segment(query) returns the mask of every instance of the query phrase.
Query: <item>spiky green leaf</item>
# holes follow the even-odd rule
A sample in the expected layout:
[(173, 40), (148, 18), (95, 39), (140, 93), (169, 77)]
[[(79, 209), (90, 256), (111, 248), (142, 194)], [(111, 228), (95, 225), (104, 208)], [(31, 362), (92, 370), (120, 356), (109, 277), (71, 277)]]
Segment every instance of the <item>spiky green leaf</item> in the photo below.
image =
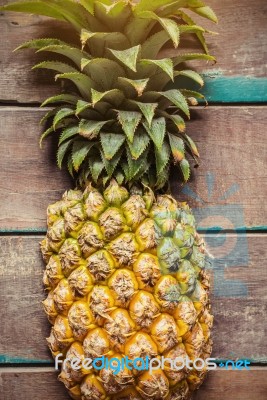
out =
[(113, 177), (112, 176), (121, 158), (122, 154), (122, 150), (119, 150), (112, 159), (113, 160), (108, 160), (106, 159), (104, 154), (102, 150), (101, 153), (102, 160), (105, 166), (105, 169), (109, 177)]
[(169, 133), (168, 135), (172, 153), (174, 158), (175, 163), (180, 162), (185, 158), (185, 150), (184, 141), (180, 138), (174, 135)]
[(70, 140), (63, 143), (59, 146), (57, 153), (57, 163), (59, 168), (61, 169), (62, 167), (62, 163), (65, 156), (69, 149), (71, 144), (73, 143), (73, 139), (70, 139)]
[(125, 136), (123, 134), (113, 133), (101, 133), (100, 136), (101, 146), (103, 150), (105, 158), (110, 161), (121, 147), (125, 140)]
[(188, 105), (185, 98), (181, 92), (182, 91), (180, 91), (176, 89), (172, 89), (164, 92), (159, 93), (166, 98), (173, 104), (184, 112), (189, 119), (190, 117), (190, 113)]
[(177, 24), (174, 20), (167, 18), (162, 18), (160, 17), (155, 13), (151, 11), (144, 11), (140, 13), (139, 12), (139, 17), (144, 18), (151, 20), (155, 20), (158, 21), (163, 28), (167, 33), (169, 37), (172, 41), (175, 48), (177, 48), (179, 44), (180, 34), (179, 28)]
[(79, 135), (91, 140), (92, 139), (98, 136), (99, 133), (102, 127), (110, 121), (98, 121), (82, 119), (80, 122), (79, 127)]
[(139, 108), (144, 116), (150, 129), (153, 118), (155, 114), (155, 111), (158, 106), (158, 103), (145, 103), (136, 101), (132, 101), (132, 103), (136, 104)]
[(152, 120), (151, 126), (149, 126), (147, 122), (144, 122), (143, 125), (145, 128), (148, 134), (155, 145), (158, 151), (160, 151), (161, 150), (166, 132), (166, 122), (165, 118), (161, 117), (162, 118), (157, 118)]
[(188, 54), (183, 54), (172, 58), (173, 64), (175, 66), (179, 65), (181, 63), (189, 61), (202, 60), (212, 61), (214, 62), (216, 61), (215, 57), (212, 56), (207, 54), (201, 53), (186, 53)]
[(216, 15), (212, 9), (208, 6), (202, 6), (204, 7), (192, 8), (192, 12), (193, 11), (201, 16), (210, 20), (215, 23), (218, 23), (218, 19)]
[(78, 134), (78, 125), (74, 126), (70, 126), (66, 128), (61, 132), (59, 140), (59, 145), (60, 145), (66, 140)]
[(162, 48), (170, 39), (169, 35), (168, 34), (165, 30), (162, 30), (152, 35), (143, 43), (141, 51), (141, 58), (144, 59), (157, 59), (157, 57), (159, 53)]
[(94, 142), (82, 141), (74, 141), (72, 148), (72, 155), (73, 165), (76, 172), (78, 171), (81, 165), (85, 159), (88, 154), (90, 150), (95, 144)]
[(99, 177), (105, 166), (103, 161), (102, 161), (100, 156), (90, 156), (89, 159), (89, 166), (92, 177), (96, 184), (99, 178)]
[(197, 73), (195, 71), (189, 70), (184, 70), (180, 71), (175, 71), (174, 74), (175, 77), (180, 76), (184, 76), (193, 80), (199, 84), (201, 86), (205, 85), (204, 84), (204, 81), (202, 77)]
[(87, 109), (92, 107), (92, 104), (83, 100), (78, 100), (76, 107), (75, 114), (77, 116)]
[(150, 139), (146, 132), (141, 129), (137, 129), (136, 134), (135, 132), (133, 143), (128, 142), (128, 146), (131, 154), (131, 157), (136, 160), (137, 159), (141, 156), (146, 149), (150, 141)]
[(136, 67), (138, 56), (140, 52), (141, 48), (141, 45), (137, 45), (128, 49), (120, 51), (119, 50), (109, 49), (114, 56), (116, 58), (124, 65), (133, 71), (136, 72)]
[(48, 69), (53, 70), (60, 73), (66, 73), (79, 72), (75, 68), (65, 63), (57, 61), (46, 61), (39, 63), (32, 67), (32, 69)]
[(42, 147), (42, 143), (45, 138), (49, 135), (54, 132), (54, 129), (52, 125), (51, 127), (50, 127), (43, 132), (40, 138), (39, 143), (40, 147)]
[(23, 43), (15, 49), (15, 51), (28, 48), (30, 49), (34, 49), (38, 50), (45, 47), (49, 46), (58, 45), (64, 46), (68, 46), (68, 44), (58, 39), (52, 38), (42, 38), (40, 39), (34, 39)]
[(118, 111), (118, 120), (121, 125), (124, 132), (129, 142), (132, 143), (136, 129), (140, 122), (142, 118), (142, 114), (138, 112), (130, 111)]
[(104, 99), (109, 102), (110, 102), (115, 105), (119, 103), (120, 103), (123, 98), (123, 96), (122, 92), (118, 89), (112, 89), (104, 92), (100, 92), (94, 89), (91, 90), (92, 96), (92, 103), (93, 107), (100, 101)]
[(160, 150), (157, 148), (155, 148), (156, 165), (157, 175), (159, 176), (161, 174), (168, 164), (170, 159), (170, 156), (171, 152), (169, 144), (165, 141), (162, 146)]
[(194, 155), (197, 157), (199, 157), (199, 153), (197, 147), (195, 143), (192, 139), (192, 138), (185, 134), (184, 135), (185, 139), (187, 144), (189, 148), (193, 154)]
[(112, 89), (116, 86), (118, 77), (125, 74), (124, 69), (115, 61), (105, 58), (95, 58), (91, 60), (85, 59), (82, 60), (82, 69), (85, 73), (89, 75), (92, 80), (96, 84), (95, 87), (99, 89), (100, 88), (106, 91)]
[(169, 58), (163, 58), (165, 59), (154, 60), (144, 59), (140, 60), (140, 64), (147, 65), (147, 64), (154, 65), (158, 67), (162, 70), (170, 77), (173, 82), (174, 78), (173, 61)]
[(76, 86), (81, 94), (85, 99), (90, 100), (91, 96), (91, 89), (93, 88), (93, 84), (91, 79), (89, 77), (82, 73), (78, 72), (74, 72), (72, 73), (68, 73), (60, 74), (56, 75), (56, 79), (66, 79), (72, 81)]
[(53, 120), (53, 127), (55, 131), (58, 125), (63, 119), (72, 115), (74, 115), (74, 110), (70, 108), (61, 108), (56, 114)]
[(190, 166), (188, 161), (185, 157), (179, 164), (181, 170), (185, 181), (187, 182), (190, 176)]
[(130, 79), (126, 77), (118, 77), (119, 81), (123, 83), (123, 87), (125, 87), (125, 82), (127, 87), (129, 85), (134, 88), (138, 95), (139, 96), (141, 96), (146, 88), (147, 85), (149, 81), (149, 78), (145, 79), (140, 79), (136, 80)]
[(68, 104), (75, 105), (79, 99), (79, 97), (74, 95), (69, 94), (65, 93), (67, 94), (62, 94), (54, 96), (51, 97), (45, 100), (41, 105), (41, 107), (48, 106), (46, 105), (57, 103), (63, 103)]
[(37, 52), (41, 52), (45, 51), (54, 53), (62, 55), (73, 61), (80, 70), (81, 60), (84, 58), (90, 58), (90, 55), (76, 47), (71, 46), (67, 44), (62, 44), (58, 45), (54, 44), (55, 45), (48, 45), (44, 47), (39, 48)]

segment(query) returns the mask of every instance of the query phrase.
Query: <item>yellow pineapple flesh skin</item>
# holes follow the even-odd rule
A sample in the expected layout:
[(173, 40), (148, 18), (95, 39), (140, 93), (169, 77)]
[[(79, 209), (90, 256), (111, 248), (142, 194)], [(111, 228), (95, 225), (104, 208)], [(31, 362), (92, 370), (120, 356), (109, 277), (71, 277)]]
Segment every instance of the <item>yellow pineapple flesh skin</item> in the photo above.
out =
[(148, 399), (187, 400), (204, 379), (206, 371), (184, 368), (176, 370), (166, 363), (163, 369), (156, 369), (151, 372), (125, 368), (116, 375), (111, 369), (81, 369), (77, 371), (71, 368), (71, 358), (77, 358), (82, 362), (85, 358), (114, 357), (120, 359), (127, 356), (130, 360), (162, 357), (174, 359), (188, 357), (192, 360), (210, 357), (212, 342), (210, 336), (213, 318), (210, 313), (209, 296), (209, 278), (204, 269), (206, 257), (204, 244), (196, 232), (193, 215), (186, 203), (177, 203), (171, 196), (163, 195), (154, 198), (152, 191), (137, 191), (131, 193), (114, 182), (102, 193), (90, 185), (82, 192), (78, 190), (66, 192), (61, 200), (48, 208), (48, 230), (46, 238), (41, 242), (42, 254), (47, 265), (44, 274), (44, 283), (49, 293), (43, 305), (52, 327), (48, 343), (54, 357), (61, 352), (67, 360), (63, 365), (59, 378), (65, 384), (72, 398), (80, 400), (117, 399), (131, 400)]

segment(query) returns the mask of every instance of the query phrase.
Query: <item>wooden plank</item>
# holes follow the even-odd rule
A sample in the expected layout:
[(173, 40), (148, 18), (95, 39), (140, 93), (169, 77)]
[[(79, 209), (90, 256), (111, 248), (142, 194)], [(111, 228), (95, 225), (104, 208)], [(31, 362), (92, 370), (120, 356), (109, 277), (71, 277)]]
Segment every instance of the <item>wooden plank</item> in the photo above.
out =
[[(262, 400), (266, 400), (267, 390), (267, 385), (266, 380), (267, 372), (266, 368), (253, 368), (249, 371), (232, 371), (216, 370), (210, 372), (205, 382), (197, 392), (193, 395), (193, 400), (249, 400), (253, 399)], [(49, 369), (32, 368), (24, 369), (2, 369), (0, 373), (1, 383), (1, 395), (3, 400), (19, 400), (24, 399), (47, 400), (66, 400), (68, 396), (63, 384), (57, 380), (57, 376), (56, 372)]]
[[(266, 337), (267, 331), (263, 324), (263, 319), (267, 311), (267, 294), (265, 289), (267, 284), (266, 261), (267, 257), (266, 242), (267, 235), (251, 234), (247, 236), (243, 235), (240, 242), (236, 243), (237, 238), (232, 233), (223, 238), (227, 246), (222, 246), (220, 237), (215, 235), (209, 235), (205, 238), (215, 257), (213, 268), (210, 272), (212, 279), (212, 304), (215, 321), (213, 333), (214, 347), (213, 356), (220, 360), (241, 358), (248, 359), (254, 362), (265, 362), (267, 358)], [(46, 363), (53, 362), (46, 345), (45, 339), (49, 334), (49, 325), (42, 309), (40, 302), (45, 296), (42, 284), (43, 263), (40, 256), (38, 243), (41, 237), (27, 236), (1, 236), (0, 241), (0, 313), (1, 327), (0, 364)], [(223, 262), (222, 253), (226, 254)]]
[[(188, 131), (198, 144), (201, 154), (201, 168), (194, 169), (190, 183), (182, 189), (175, 174), (172, 178), (172, 191), (179, 200), (188, 200), (195, 212), (200, 228), (217, 227), (234, 230), (246, 227), (255, 227), (259, 229), (266, 224), (266, 169), (264, 165), (266, 158), (265, 133), (266, 119), (266, 108), (262, 106), (256, 107), (221, 107), (211, 106), (207, 109), (195, 109), (192, 113), (192, 122), (188, 122)], [(2, 107), (0, 111), (0, 147), (2, 151), (0, 162), (0, 180), (2, 184), (0, 194), (0, 230), (25, 230), (34, 229), (42, 232), (46, 227), (45, 217), (47, 205), (59, 199), (64, 190), (71, 187), (71, 182), (65, 173), (59, 171), (56, 166), (54, 149), (56, 144), (49, 139), (44, 145), (44, 150), (39, 149), (38, 140), (42, 129), (38, 123), (44, 111), (32, 108)]]
[[(216, 69), (212, 66), (207, 64), (196, 64), (203, 73), (208, 76), (205, 91), (209, 101), (222, 102), (266, 102), (266, 78), (267, 67), (265, 61), (266, 57), (267, 37), (265, 33), (267, 3), (261, 0), (238, 0), (234, 2), (227, 0), (222, 4), (216, 0), (209, 0), (208, 4), (217, 12), (220, 22), (217, 26), (207, 24), (212, 29), (217, 31), (219, 35), (207, 37), (211, 53), (216, 55), (218, 62)], [(0, 17), (0, 29), (2, 33), (2, 39), (0, 44), (1, 66), (0, 99), (4, 101), (35, 102), (40, 102), (55, 92), (52, 74), (45, 71), (31, 71), (31, 66), (40, 60), (41, 56), (34, 55), (32, 51), (24, 51), (13, 54), (12, 50), (24, 41), (37, 37), (51, 37), (51, 32), (58, 37), (66, 40), (69, 34), (65, 24), (55, 22), (36, 16), (21, 15), (13, 13), (2, 13)], [(194, 50), (196, 46), (195, 41), (190, 38), (185, 41), (187, 48)], [(0, 0), (0, 5), (13, 0)]]

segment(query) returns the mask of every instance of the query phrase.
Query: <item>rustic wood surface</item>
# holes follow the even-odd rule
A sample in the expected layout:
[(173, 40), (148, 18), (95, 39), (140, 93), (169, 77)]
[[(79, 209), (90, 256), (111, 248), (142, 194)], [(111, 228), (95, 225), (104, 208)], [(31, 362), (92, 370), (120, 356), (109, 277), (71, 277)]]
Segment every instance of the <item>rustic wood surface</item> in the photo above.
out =
[[(224, 215), (226, 204), (228, 207), (228, 221), (224, 219), (222, 227), (226, 229), (231, 229), (249, 227), (259, 227), (267, 225), (266, 216), (266, 170), (264, 166), (266, 159), (265, 133), (266, 119), (266, 108), (262, 106), (228, 107), (212, 106), (192, 111), (192, 121), (188, 125), (188, 131), (198, 144), (201, 155), (201, 165), (198, 169), (194, 169), (188, 188), (203, 199), (202, 203), (181, 192), (181, 186), (177, 182), (177, 174), (172, 175), (172, 189), (177, 198), (189, 201), (191, 206), (196, 208), (196, 216), (200, 227), (213, 226), (221, 226), (217, 219), (217, 214)], [(2, 152), (0, 163), (0, 179), (1, 183), (0, 200), (0, 230), (16, 230), (27, 229), (44, 230), (46, 226), (45, 220), (46, 208), (48, 204), (59, 199), (64, 190), (71, 187), (71, 182), (67, 175), (57, 169), (55, 159), (55, 142), (49, 138), (44, 145), (44, 150), (39, 149), (38, 141), (42, 128), (38, 125), (43, 112), (38, 109), (11, 107), (0, 107), (0, 145)], [(208, 208), (211, 212), (213, 207), (217, 207), (214, 217), (209, 221), (202, 219)], [(211, 188), (207, 180), (209, 176), (214, 177), (214, 183)], [(236, 220), (236, 208), (236, 204), (238, 208), (241, 214)]]
[[(220, 35), (209, 35), (207, 39), (210, 46), (210, 52), (216, 55), (218, 62), (215, 68), (210, 64), (195, 64), (207, 77), (211, 75), (212, 79), (207, 78), (206, 94), (210, 101), (225, 102), (242, 101), (267, 101), (267, 81), (266, 76), (267, 68), (266, 59), (267, 37), (266, 33), (267, 19), (267, 2), (263, 0), (235, 0), (224, 0), (223, 4), (217, 0), (209, 0), (209, 4), (219, 16), (220, 24), (216, 25), (207, 23), (208, 27)], [(30, 50), (12, 53), (13, 49), (23, 42), (36, 37), (50, 37), (52, 33), (65, 41), (69, 33), (64, 23), (60, 23), (36, 16), (12, 13), (1, 13), (0, 18), (0, 25), (1, 37), (0, 48), (1, 60), (0, 69), (2, 77), (0, 84), (0, 100), (4, 101), (35, 102), (40, 102), (50, 95), (54, 93), (56, 89), (53, 85), (53, 74), (47, 71), (31, 71), (31, 66), (41, 59), (44, 55), (36, 55)], [(194, 49), (194, 42), (190, 39), (186, 43), (187, 49), (189, 44)], [(13, 0), (0, 0), (0, 6)], [(224, 79), (230, 77), (230, 82)]]
[[(267, 390), (267, 379), (266, 381), (267, 372), (266, 368), (260, 368), (255, 367), (248, 371), (240, 371), (222, 370), (210, 371), (208, 379), (194, 395), (192, 400), (252, 400), (252, 398), (256, 400), (266, 400)], [(1, 400), (19, 400), (23, 399), (36, 400), (67, 400), (66, 390), (61, 382), (57, 381), (57, 373), (50, 368), (36, 368), (26, 369), (19, 368), (15, 370), (5, 369), (0, 369), (1, 391)]]
[[(214, 344), (213, 356), (219, 359), (227, 359), (246, 358), (258, 363), (267, 360), (266, 335), (267, 331), (263, 321), (267, 311), (267, 298), (266, 287), (267, 283), (266, 264), (267, 258), (266, 235), (251, 234), (247, 236), (230, 234), (225, 237), (224, 249), (220, 246), (221, 240), (217, 235), (209, 235), (205, 237), (210, 249), (216, 250), (213, 266), (210, 272), (212, 279), (212, 302), (215, 321), (213, 334)], [(45, 296), (42, 284), (42, 274), (44, 266), (40, 255), (38, 243), (42, 237), (16, 236), (1, 237), (0, 244), (1, 251), (0, 260), (0, 318), (2, 325), (0, 352), (0, 359), (4, 363), (16, 363), (47, 362), (52, 360), (45, 342), (44, 337), (49, 335), (49, 325), (42, 309), (41, 302)], [(224, 262), (226, 266), (221, 261), (220, 250), (227, 254)], [(249, 259), (243, 259), (240, 255), (249, 253)], [(236, 240), (240, 241), (237, 252)], [(236, 246), (236, 251), (232, 251)]]

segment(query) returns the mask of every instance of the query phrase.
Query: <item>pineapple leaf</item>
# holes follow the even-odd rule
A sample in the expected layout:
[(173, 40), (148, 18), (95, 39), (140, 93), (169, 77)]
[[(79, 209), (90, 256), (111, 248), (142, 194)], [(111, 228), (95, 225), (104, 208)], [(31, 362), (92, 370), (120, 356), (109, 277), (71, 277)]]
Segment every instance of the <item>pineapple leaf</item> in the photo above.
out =
[(169, 58), (163, 58), (165, 59), (156, 60), (152, 60), (144, 59), (140, 60), (140, 63), (143, 64), (151, 64), (156, 66), (163, 70), (171, 79), (173, 82), (174, 78), (173, 63), (171, 59)]
[(203, 100), (207, 103), (205, 96), (198, 92), (190, 90), (185, 89), (181, 89), (181, 92), (187, 99), (191, 99), (190, 98)]
[(42, 147), (42, 143), (45, 138), (50, 134), (54, 132), (54, 129), (52, 125), (51, 127), (50, 127), (43, 132), (40, 138), (39, 143), (40, 148)]
[(212, 9), (208, 6), (201, 6), (203, 7), (192, 8), (190, 9), (199, 15), (210, 20), (215, 23), (218, 23), (218, 19), (216, 15)]
[(92, 81), (89, 77), (82, 73), (78, 72), (72, 72), (74, 73), (69, 73), (59, 74), (55, 76), (56, 80), (59, 79), (66, 79), (72, 81), (76, 86), (81, 94), (85, 99), (90, 100), (91, 88), (92, 90), (93, 85)]
[(158, 190), (162, 189), (168, 183), (169, 173), (169, 164), (167, 164), (165, 168), (164, 168), (159, 176), (158, 173), (156, 177), (157, 179), (155, 185)]
[(84, 58), (90, 58), (90, 55), (76, 47), (69, 46), (68, 44), (54, 44), (52, 45), (48, 45), (44, 47), (42, 47), (37, 50), (37, 53), (41, 52), (46, 51), (63, 55), (64, 56), (73, 61), (80, 70), (81, 60)]
[(158, 103), (144, 103), (132, 100), (132, 103), (136, 104), (139, 108), (144, 116), (150, 129), (151, 125), (153, 118), (155, 114), (155, 111), (158, 106)]
[(72, 0), (48, 0), (44, 1), (38, 0), (33, 0), (29, 1), (22, 1), (1, 7), (2, 10), (12, 11), (23, 12), (51, 17), (58, 20), (67, 21), (71, 23), (79, 32), (82, 27), (86, 27), (87, 23), (83, 7), (79, 4), (76, 3), (75, 8)]
[(204, 60), (211, 61), (215, 62), (216, 61), (215, 57), (212, 56), (207, 54), (201, 53), (190, 53), (186, 54), (183, 54), (172, 58), (172, 59), (174, 66), (176, 66), (184, 62), (193, 60)]
[(119, 162), (122, 155), (122, 150), (118, 151), (112, 159), (113, 160), (108, 160), (106, 159), (104, 154), (102, 150), (101, 152), (101, 155), (103, 163), (104, 163), (105, 169), (109, 177), (111, 178)]
[(188, 161), (185, 157), (179, 164), (180, 167), (184, 178), (185, 182), (187, 182), (190, 176), (190, 166)]
[(60, 122), (65, 118), (69, 116), (74, 115), (75, 111), (73, 109), (69, 108), (61, 108), (56, 114), (53, 120), (53, 126), (54, 130), (56, 130), (59, 123)]
[(67, 73), (78, 72), (77, 69), (76, 69), (69, 65), (65, 63), (57, 61), (45, 61), (40, 63), (39, 63), (32, 67), (33, 71), (35, 69), (43, 68), (41, 69), (50, 69), (56, 71), (60, 73)]
[(142, 114), (138, 112), (132, 111), (118, 111), (118, 120), (121, 125), (124, 132), (129, 142), (131, 143), (133, 142), (134, 136), (136, 129), (140, 122), (142, 118)]
[(161, 149), (155, 148), (156, 166), (157, 174), (159, 177), (168, 164), (170, 159), (170, 153), (171, 153), (169, 144), (165, 141), (162, 146)]
[(70, 140), (61, 144), (58, 149), (57, 154), (57, 163), (59, 168), (61, 169), (62, 167), (62, 163), (64, 158), (66, 154), (69, 149), (70, 145), (73, 143), (73, 139), (70, 139)]
[(194, 155), (197, 157), (199, 157), (199, 153), (197, 147), (195, 143), (192, 139), (192, 138), (185, 134), (184, 133), (184, 137), (189, 148), (193, 154)]
[(175, 71), (174, 74), (175, 77), (180, 76), (184, 76), (189, 78), (193, 80), (198, 83), (201, 87), (204, 85), (204, 81), (202, 77), (197, 73), (195, 71), (189, 70), (184, 70), (180, 71)]
[(184, 132), (186, 128), (185, 122), (183, 118), (179, 115), (175, 114), (169, 114), (163, 111), (162, 110), (161, 114), (166, 117), (166, 118), (171, 120), (175, 125), (177, 128), (179, 132)]
[(98, 136), (99, 133), (102, 127), (110, 121), (96, 121), (83, 119), (80, 121), (79, 128), (79, 132), (78, 130), (79, 135), (91, 140), (92, 139)]
[(41, 105), (41, 107), (43, 107), (49, 104), (59, 103), (63, 103), (68, 104), (75, 105), (79, 99), (79, 97), (74, 95), (68, 94), (61, 94), (49, 98), (44, 101)]
[(128, 148), (127, 151), (127, 163), (123, 163), (122, 167), (125, 173), (127, 181), (129, 181), (133, 180), (136, 176), (138, 174), (139, 174), (143, 164), (145, 161), (147, 157), (147, 151), (141, 155), (138, 159), (134, 160), (132, 157), (130, 152)]
[(68, 157), (67, 163), (67, 167), (68, 171), (73, 179), (74, 177), (74, 171), (72, 157), (71, 152)]
[(196, 33), (200, 32), (205, 33), (205, 29), (200, 26), (196, 25), (179, 25), (180, 34), (195, 33)]
[(95, 16), (98, 18), (111, 30), (117, 29), (122, 30), (124, 26), (129, 18), (131, 14), (131, 9), (129, 6), (128, 1), (121, 0), (111, 1), (106, 1), (95, 1)]
[(169, 140), (171, 148), (172, 153), (174, 158), (175, 163), (180, 162), (185, 158), (185, 150), (184, 141), (180, 138), (174, 135), (169, 133)]
[(148, 134), (158, 150), (160, 151), (161, 150), (166, 132), (166, 122), (165, 118), (161, 117), (162, 118), (153, 119), (150, 128), (147, 122), (144, 122), (143, 125), (145, 128)]
[(119, 51), (120, 50), (109, 49), (116, 59), (117, 59), (132, 71), (136, 72), (136, 66), (139, 53), (141, 49), (141, 45), (137, 45), (128, 49)]
[(159, 22), (162, 27), (167, 33), (172, 41), (175, 48), (177, 48), (179, 44), (180, 37), (180, 33), (179, 28), (176, 22), (171, 19), (167, 18), (162, 18), (160, 17), (155, 13), (151, 11), (144, 11), (140, 13), (139, 12), (139, 17), (144, 18), (151, 20), (155, 20)]
[(90, 156), (89, 159), (89, 166), (92, 177), (95, 183), (97, 183), (99, 177), (105, 166), (103, 161), (102, 161), (100, 156)]
[[(209, 54), (209, 51), (206, 42), (203, 32), (196, 32), (196, 35), (200, 42), (202, 46), (206, 53), (207, 54)], [(178, 11), (177, 13), (183, 20), (185, 22), (189, 25), (196, 25), (193, 19), (188, 15), (184, 12)], [(197, 8), (193, 9), (191, 10), (197, 10), (195, 9)]]
[(71, 126), (66, 128), (61, 132), (59, 140), (59, 145), (60, 145), (66, 140), (78, 134), (78, 127), (77, 125), (75, 126)]
[(75, 115), (77, 116), (84, 111), (89, 108), (92, 107), (92, 104), (83, 100), (78, 100), (76, 107)]
[(86, 74), (90, 75), (91, 79), (97, 84), (97, 87), (101, 87), (104, 91), (112, 89), (116, 85), (118, 77), (125, 74), (124, 69), (116, 62), (112, 60), (105, 58), (95, 58), (91, 60), (83, 59), (82, 62), (82, 69)]
[(159, 15), (164, 16), (169, 16), (174, 14), (181, 8), (189, 8), (189, 7), (193, 9), (198, 7), (202, 7), (205, 5), (202, 1), (198, 0), (177, 0), (175, 1), (168, 1), (163, 5), (159, 11)]
[(177, 107), (184, 112), (187, 117), (190, 118), (190, 113), (188, 105), (185, 98), (182, 94), (180, 90), (176, 89), (170, 89), (172, 90), (168, 90), (165, 92), (161, 92), (160, 94), (170, 101), (173, 104)]
[(141, 129), (137, 129), (137, 131), (134, 137), (133, 143), (130, 143), (128, 140), (128, 145), (131, 155), (131, 156), (134, 160), (138, 159), (141, 155), (146, 149), (149, 143), (150, 143), (150, 139), (148, 135), (142, 130)]
[(103, 92), (99, 92), (94, 89), (91, 90), (92, 96), (92, 105), (93, 107), (100, 101), (105, 98), (105, 100), (109, 101), (113, 104), (118, 104), (119, 101), (120, 103), (123, 97), (123, 96), (122, 92), (118, 89), (113, 89)]
[[(124, 77), (119, 77), (118, 79), (124, 84), (125, 82), (127, 86), (129, 85), (133, 87), (139, 96), (141, 96), (146, 88), (147, 85), (149, 81), (149, 77), (148, 79), (144, 79), (134, 80)], [(125, 85), (124, 86), (125, 88)]]
[(72, 148), (72, 159), (74, 168), (76, 172), (78, 171), (81, 165), (85, 159), (88, 154), (90, 150), (95, 144), (95, 142), (81, 141), (74, 141)]
[(165, 30), (163, 30), (154, 34), (147, 39), (142, 46), (141, 53), (141, 58), (146, 59), (156, 59), (158, 55), (159, 52), (165, 44), (166, 43), (170, 40), (170, 38), (168, 34)]
[(92, 15), (94, 15), (94, 0), (78, 0), (79, 3)]
[(116, 48), (120, 47), (124, 48), (130, 45), (128, 38), (123, 33), (119, 32), (92, 32), (85, 29), (82, 29), (80, 39), (83, 47), (85, 46), (87, 42), (91, 39), (98, 39), (103, 40), (103, 42), (107, 48), (110, 44)]
[(28, 48), (30, 49), (34, 49), (38, 50), (45, 47), (52, 45), (68, 46), (68, 44), (58, 39), (50, 38), (43, 38), (39, 39), (36, 39), (25, 42), (19, 46), (13, 51), (15, 51)]
[(182, 91), (180, 91), (176, 89), (172, 89), (164, 92), (159, 93), (166, 98), (173, 104), (184, 112), (189, 119), (190, 117), (190, 113), (188, 105), (185, 98), (181, 92)]
[(107, 160), (111, 160), (120, 148), (124, 142), (126, 137), (122, 134), (112, 133), (100, 133), (100, 138), (101, 144), (104, 154), (104, 155)]

